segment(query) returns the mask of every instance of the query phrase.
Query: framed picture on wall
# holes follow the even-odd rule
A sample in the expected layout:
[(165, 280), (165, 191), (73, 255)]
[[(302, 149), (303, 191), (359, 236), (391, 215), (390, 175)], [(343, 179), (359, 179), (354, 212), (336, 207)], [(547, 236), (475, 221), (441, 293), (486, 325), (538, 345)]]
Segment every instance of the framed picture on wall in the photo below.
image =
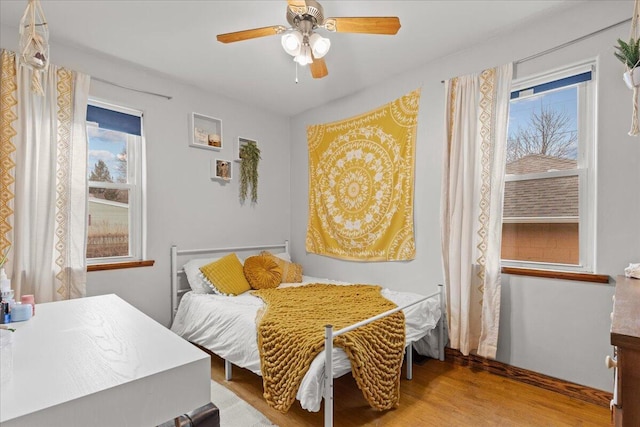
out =
[(232, 179), (232, 162), (228, 160), (224, 159), (213, 159), (211, 162), (211, 178), (220, 180), (228, 182)]
[(193, 147), (215, 150), (220, 150), (223, 148), (222, 133), (222, 121), (218, 119), (200, 114), (196, 113), (191, 113), (190, 128), (190, 140), (189, 145)]
[(251, 142), (257, 145), (257, 141), (253, 139), (241, 137), (239, 136), (237, 139), (236, 143), (235, 152), (235, 156), (234, 160), (237, 162), (241, 161), (240, 153), (241, 147)]

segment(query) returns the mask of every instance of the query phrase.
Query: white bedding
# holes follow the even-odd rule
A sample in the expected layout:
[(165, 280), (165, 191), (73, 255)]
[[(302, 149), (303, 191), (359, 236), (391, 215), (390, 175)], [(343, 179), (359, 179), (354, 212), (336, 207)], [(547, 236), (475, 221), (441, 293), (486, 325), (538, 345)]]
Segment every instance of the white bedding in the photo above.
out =
[[(264, 304), (262, 299), (252, 295), (248, 292), (234, 297), (188, 292), (183, 296), (171, 328), (175, 333), (192, 342), (202, 346), (235, 365), (248, 369), (260, 376), (260, 358), (256, 340), (257, 334), (255, 319), (258, 311)], [(434, 297), (405, 309), (406, 338), (407, 342), (415, 342), (428, 335), (435, 327), (441, 315), (438, 298)], [(320, 410), (324, 384), (324, 350), (313, 361), (308, 372), (304, 377), (296, 397), (304, 409), (315, 412)], [(347, 354), (340, 348), (333, 348), (334, 378), (343, 375), (351, 370)], [(399, 306), (406, 305), (423, 297), (421, 295), (382, 289), (382, 295)], [(303, 276), (303, 283), (283, 284), (279, 287), (298, 286), (313, 283), (345, 284), (334, 281)]]

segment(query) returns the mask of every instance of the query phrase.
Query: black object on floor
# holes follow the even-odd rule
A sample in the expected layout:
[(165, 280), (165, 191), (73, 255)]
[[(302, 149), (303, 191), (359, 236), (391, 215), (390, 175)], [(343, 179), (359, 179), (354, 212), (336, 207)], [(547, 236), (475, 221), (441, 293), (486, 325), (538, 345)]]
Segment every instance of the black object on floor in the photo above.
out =
[(166, 422), (156, 427), (220, 427), (220, 417), (219, 410), (213, 403), (209, 403), (177, 418), (177, 424), (175, 419)]
[(425, 364), (429, 359), (432, 359), (428, 356), (421, 355), (413, 348), (412, 347), (412, 352), (413, 364), (421, 366)]

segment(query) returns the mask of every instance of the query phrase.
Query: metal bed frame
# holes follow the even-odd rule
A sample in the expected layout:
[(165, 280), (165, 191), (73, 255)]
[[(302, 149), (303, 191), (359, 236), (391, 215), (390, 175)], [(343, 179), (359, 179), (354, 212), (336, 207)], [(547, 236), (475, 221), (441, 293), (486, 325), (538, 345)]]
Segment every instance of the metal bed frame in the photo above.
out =
[[(324, 427), (333, 427), (333, 406), (334, 402), (333, 391), (333, 362), (332, 358), (333, 338), (339, 336), (392, 314), (434, 297), (438, 295), (441, 313), (437, 326), (439, 334), (438, 339), (438, 348), (439, 360), (444, 361), (444, 325), (443, 318), (445, 312), (444, 285), (438, 284), (439, 290), (412, 303), (392, 309), (334, 332), (332, 325), (325, 325), (325, 371), (324, 378), (325, 382), (323, 395), (324, 403)], [(229, 253), (234, 252), (251, 251), (282, 248), (289, 255), (289, 244), (288, 240), (281, 244), (276, 244), (219, 248), (184, 250), (179, 250), (176, 245), (171, 246), (171, 306), (172, 310), (171, 317), (173, 322), (179, 303), (178, 298), (191, 289), (179, 289), (178, 282), (178, 275), (184, 274), (184, 270), (178, 270), (178, 256), (216, 253), (225, 252)], [(406, 376), (407, 380), (412, 380), (412, 355), (413, 345), (410, 341), (405, 348), (406, 360)], [(230, 381), (232, 377), (232, 363), (225, 359), (225, 380)]]

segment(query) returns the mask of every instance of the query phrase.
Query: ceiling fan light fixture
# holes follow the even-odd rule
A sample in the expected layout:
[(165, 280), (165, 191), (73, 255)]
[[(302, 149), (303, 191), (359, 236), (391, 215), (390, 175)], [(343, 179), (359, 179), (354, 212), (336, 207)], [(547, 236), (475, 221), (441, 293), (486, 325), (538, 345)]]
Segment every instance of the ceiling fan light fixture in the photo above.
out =
[(306, 44), (301, 46), (300, 53), (296, 55), (294, 59), (299, 65), (304, 66), (312, 63), (313, 59), (311, 55), (311, 50), (310, 45)]
[(302, 34), (297, 31), (292, 31), (284, 34), (281, 39), (282, 47), (288, 54), (292, 56), (298, 56), (301, 52), (303, 38)]
[[(309, 69), (314, 80), (328, 76), (328, 72), (324, 57), (329, 52), (332, 41), (317, 34), (316, 30), (322, 29), (330, 32), (395, 35), (401, 27), (399, 18), (394, 16), (339, 17), (325, 18), (323, 9), (318, 0), (287, 0), (286, 19), (290, 26), (276, 25), (226, 33), (217, 35), (216, 39), (222, 43), (230, 43), (276, 35), (280, 35), (283, 49), (292, 57), (296, 64), (303, 65), (310, 65)], [(40, 0), (28, 0), (31, 2)]]
[(318, 33), (314, 33), (309, 37), (309, 41), (314, 57), (317, 58), (321, 58), (325, 56), (328, 52), (330, 48), (331, 43), (330, 39), (322, 37)]

